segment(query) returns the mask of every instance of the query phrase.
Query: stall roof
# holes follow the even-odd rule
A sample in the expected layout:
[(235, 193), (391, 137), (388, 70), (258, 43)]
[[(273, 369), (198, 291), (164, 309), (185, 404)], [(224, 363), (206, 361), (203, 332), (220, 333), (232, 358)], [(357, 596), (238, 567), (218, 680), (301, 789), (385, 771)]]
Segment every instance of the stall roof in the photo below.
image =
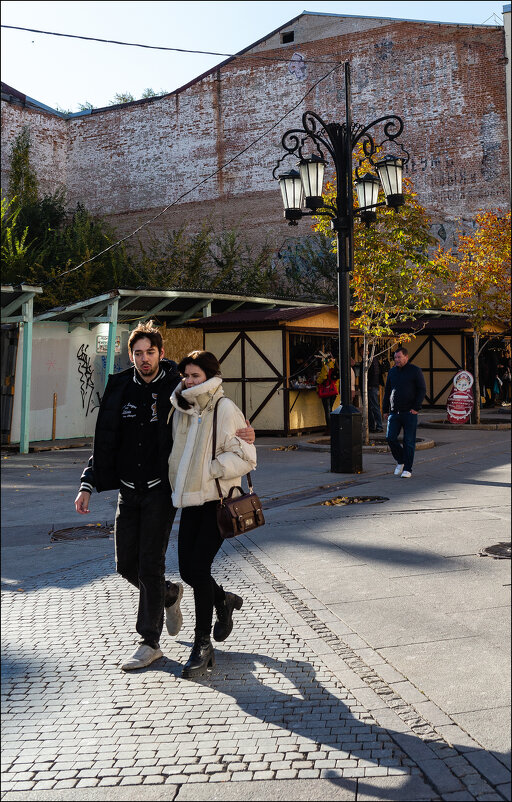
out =
[[(57, 307), (35, 316), (34, 321), (65, 321), (72, 327), (82, 325), (92, 325), (109, 322), (108, 309), (112, 302), (118, 300), (117, 323), (127, 323), (154, 318), (166, 323), (170, 327), (182, 326), (186, 323), (199, 318), (198, 324), (203, 322), (201, 318), (237, 311), (242, 317), (255, 310), (267, 311), (276, 307), (292, 307), (303, 309), (312, 305), (304, 302), (233, 294), (163, 290), (116, 289), (102, 295), (66, 306)], [(323, 306), (318, 304), (316, 309)]]
[(298, 308), (286, 308), (262, 309), (240, 310), (228, 312), (200, 320), (196, 325), (200, 328), (211, 329), (229, 326), (250, 325), (264, 325), (290, 322), (331, 311), (337, 311), (337, 306), (320, 304), (314, 305), (309, 304)]
[(27, 302), (43, 292), (42, 287), (23, 284), (17, 285), (1, 284), (1, 319), (2, 323), (11, 323), (26, 322), (22, 309), (23, 305)]

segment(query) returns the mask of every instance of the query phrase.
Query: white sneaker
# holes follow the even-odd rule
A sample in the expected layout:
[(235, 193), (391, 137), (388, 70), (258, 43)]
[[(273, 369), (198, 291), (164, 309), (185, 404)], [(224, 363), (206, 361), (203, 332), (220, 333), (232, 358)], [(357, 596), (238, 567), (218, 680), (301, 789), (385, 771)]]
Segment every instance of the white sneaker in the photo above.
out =
[(169, 635), (176, 636), (179, 632), (183, 623), (183, 616), (180, 607), (181, 600), (183, 595), (184, 589), (182, 583), (175, 583), (178, 587), (178, 596), (175, 602), (167, 607), (165, 607), (166, 627)]
[(397, 476), (401, 476), (403, 471), (404, 465), (402, 464), (398, 464), (398, 462), (394, 471), (394, 475)]
[(412, 473), (408, 471), (403, 471), (401, 474), (401, 478), (410, 478), (412, 477)]
[(122, 664), (122, 670), (127, 671), (142, 668), (150, 664), (159, 658), (163, 656), (163, 654), (160, 648), (153, 648), (147, 644), (141, 644), (127, 661)]

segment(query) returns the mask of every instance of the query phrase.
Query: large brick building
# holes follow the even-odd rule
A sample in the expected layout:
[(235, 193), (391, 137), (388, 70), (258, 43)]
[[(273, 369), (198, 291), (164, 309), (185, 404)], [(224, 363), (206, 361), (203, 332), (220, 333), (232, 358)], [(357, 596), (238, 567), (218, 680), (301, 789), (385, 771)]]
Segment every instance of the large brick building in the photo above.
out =
[[(239, 224), (252, 239), (268, 235), (279, 246), (287, 236), (307, 234), (307, 222), (292, 230), (284, 224), (280, 196), (271, 171), (282, 153), (280, 139), (286, 129), (299, 125), (303, 111), (313, 109), (328, 121), (344, 121), (343, 68), (320, 80), (336, 63), (351, 60), (353, 119), (363, 124), (388, 113), (400, 114), (405, 123), (403, 141), (411, 156), (407, 169), (422, 203), (431, 212), (435, 232), (449, 238), (457, 217), (471, 220), (479, 209), (509, 206), (509, 133), (507, 129), (507, 63), (505, 26), (453, 24), (304, 12), (250, 47), (168, 95), (71, 115), (61, 114), (7, 86), (2, 86), (2, 187), (8, 187), (10, 145), (23, 126), (29, 126), (33, 145), (32, 158), (42, 191), (65, 187), (70, 207), (81, 201), (92, 211), (108, 217), (122, 235), (131, 231), (196, 185), (201, 184), (146, 229), (158, 236), (185, 223), (196, 230), (200, 220), (210, 216), (219, 228)], [(275, 122), (296, 105), (294, 111), (267, 135)]]

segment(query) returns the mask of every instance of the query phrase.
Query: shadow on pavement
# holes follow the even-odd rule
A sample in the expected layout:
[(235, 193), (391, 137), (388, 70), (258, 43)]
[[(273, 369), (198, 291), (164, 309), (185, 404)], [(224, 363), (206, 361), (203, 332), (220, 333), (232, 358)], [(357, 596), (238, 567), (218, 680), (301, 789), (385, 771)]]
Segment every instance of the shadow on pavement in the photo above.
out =
[[(385, 767), (394, 769), (394, 777), (404, 777), (399, 787), (378, 789), (371, 785), (371, 777), (358, 781), (358, 795), (365, 789), (377, 799), (389, 800), (432, 799), (432, 793), (418, 796), (418, 775), (411, 773), (408, 765), (403, 765), (404, 757), (420, 762), (424, 775), (431, 774), (441, 782), (444, 792), (465, 791), (464, 787), (441, 759), (470, 752), (470, 760), (477, 765), (480, 756), (493, 763), (499, 782), (507, 782), (508, 772), (489, 752), (456, 745), (451, 749), (441, 737), (436, 741), (438, 753), (430, 749), (427, 741), (412, 735), (383, 728), (376, 723), (371, 724), (355, 717), (347, 704), (325, 687), (310, 662), (291, 659), (278, 660), (264, 654), (239, 652), (223, 652), (217, 649), (217, 667), (208, 677), (195, 681), (230, 698), (250, 716), (266, 724), (274, 725), (313, 742), (322, 751), (341, 751), (336, 759), (349, 760), (364, 760), (367, 768)], [(326, 766), (322, 777), (343, 788), (348, 789), (354, 787), (354, 780), (341, 778), (340, 768)], [(167, 659), (159, 670), (177, 676), (181, 676), (181, 666)], [(337, 686), (352, 702), (353, 698), (338, 680)], [(431, 778), (426, 781), (436, 785), (436, 780)], [(269, 671), (272, 685), (268, 684)]]

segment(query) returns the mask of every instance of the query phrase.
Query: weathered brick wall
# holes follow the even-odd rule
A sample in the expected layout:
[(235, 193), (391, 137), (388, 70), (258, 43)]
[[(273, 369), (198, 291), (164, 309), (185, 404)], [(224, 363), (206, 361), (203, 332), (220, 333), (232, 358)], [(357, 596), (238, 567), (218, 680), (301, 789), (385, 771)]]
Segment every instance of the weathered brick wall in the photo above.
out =
[(2, 102), (1, 129), (1, 184), (3, 191), (7, 193), (9, 182), (11, 151), (15, 138), (26, 125), (30, 130), (32, 146), (31, 153), (32, 165), (36, 172), (42, 194), (54, 192), (57, 188), (66, 187), (66, 157), (68, 141), (68, 126), (67, 121), (47, 112), (26, 108), (18, 104)]
[[(248, 147), (247, 151), (186, 197), (137, 236), (160, 235), (183, 224), (197, 230), (201, 219), (210, 218), (219, 226), (239, 225), (254, 241), (268, 236), (278, 245), (288, 236), (308, 233), (307, 220), (294, 230), (283, 224), (280, 194), (270, 173), (281, 154), (280, 139), (286, 129), (300, 125), (301, 114), (311, 108), (330, 121), (344, 121), (343, 69), (338, 70), (309, 93), (307, 99), (269, 134), (264, 133), (304, 96), (337, 60), (352, 62), (353, 120), (363, 124), (391, 112), (404, 118), (403, 143), (412, 156), (406, 172), (413, 178), (420, 202), (431, 211), (437, 232), (442, 224), (449, 239), (456, 218), (472, 219), (479, 209), (508, 205), (508, 182), (504, 34), (502, 28), (312, 16), (305, 15), (286, 30), (294, 30), (295, 42), (282, 46), (279, 31), (250, 51), (262, 58), (235, 59), (178, 92), (161, 99), (114, 108), (64, 122), (47, 115), (7, 106), (5, 136), (8, 142), (20, 125), (28, 123), (38, 137), (34, 155), (42, 186), (65, 179), (71, 206), (80, 200), (89, 208), (108, 217), (123, 235), (130, 232)], [(290, 72), (290, 60), (297, 52), (305, 62)], [(282, 63), (265, 60), (270, 56), (283, 57)]]

